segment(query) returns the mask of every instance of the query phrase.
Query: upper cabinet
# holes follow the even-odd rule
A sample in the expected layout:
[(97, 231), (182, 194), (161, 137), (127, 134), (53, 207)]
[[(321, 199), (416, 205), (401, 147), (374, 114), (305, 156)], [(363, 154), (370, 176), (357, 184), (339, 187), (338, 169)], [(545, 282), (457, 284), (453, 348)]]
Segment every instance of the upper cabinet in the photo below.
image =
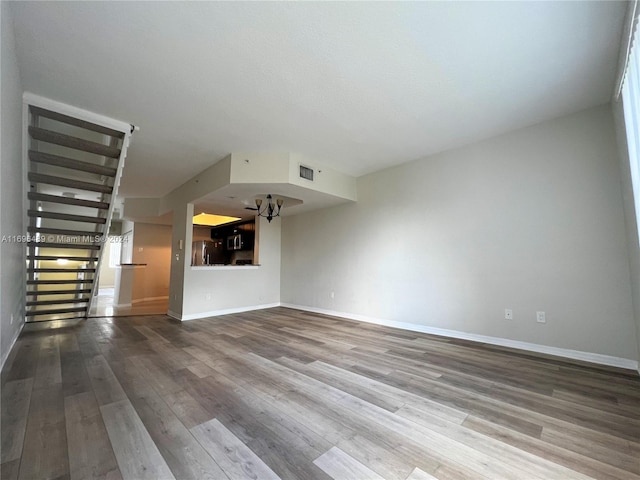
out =
[(229, 224), (217, 227), (213, 227), (211, 230), (211, 238), (215, 240), (223, 240), (227, 251), (253, 250), (255, 245), (255, 220), (251, 220), (251, 221)]

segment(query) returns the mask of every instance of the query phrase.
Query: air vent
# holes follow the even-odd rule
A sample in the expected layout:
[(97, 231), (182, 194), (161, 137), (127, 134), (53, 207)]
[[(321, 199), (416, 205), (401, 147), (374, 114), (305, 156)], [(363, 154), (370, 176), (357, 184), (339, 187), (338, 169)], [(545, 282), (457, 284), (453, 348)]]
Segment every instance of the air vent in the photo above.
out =
[(308, 180), (313, 181), (314, 179), (314, 170), (308, 167), (301, 165), (300, 166), (300, 177), (305, 179)]

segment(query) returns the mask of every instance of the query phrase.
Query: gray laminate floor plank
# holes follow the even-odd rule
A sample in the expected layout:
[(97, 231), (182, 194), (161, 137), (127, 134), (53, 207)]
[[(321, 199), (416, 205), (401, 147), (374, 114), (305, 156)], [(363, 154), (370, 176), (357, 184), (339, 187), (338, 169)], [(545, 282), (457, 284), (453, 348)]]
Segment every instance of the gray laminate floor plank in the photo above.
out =
[(101, 406), (100, 409), (120, 471), (124, 480), (165, 479), (175, 479), (174, 476), (129, 400), (123, 400)]
[(198, 440), (223, 470), (230, 479), (252, 479), (279, 480), (279, 478), (261, 459), (222, 424), (216, 418), (201, 425), (192, 428), (191, 431)]
[(335, 480), (351, 479), (374, 480), (386, 480), (338, 448), (333, 446), (329, 451), (318, 458), (313, 462)]
[(98, 355), (85, 360), (85, 367), (93, 387), (99, 405), (105, 405), (127, 399), (126, 395), (110, 367), (105, 357), (101, 355)]
[(64, 401), (70, 475), (71, 480), (92, 479), (106, 479), (113, 480), (122, 479), (95, 396), (91, 391), (65, 397)]
[(135, 368), (122, 369), (114, 365), (114, 369), (130, 401), (160, 453), (177, 479), (210, 480), (222, 479), (225, 475), (216, 463), (203, 448), (162, 398), (147, 381), (143, 372)]
[(5, 462), (0, 465), (0, 477), (4, 480), (18, 480), (20, 461), (19, 457), (18, 459), (11, 461)]
[(438, 480), (437, 478), (430, 474), (416, 467), (406, 479), (407, 480)]
[(325, 475), (310, 462), (332, 445), (330, 443), (261, 398), (224, 375), (201, 379), (191, 377), (191, 383), (201, 384), (200, 394), (211, 396), (220, 407), (216, 413), (217, 418), (235, 435), (262, 459), (281, 478), (294, 478), (326, 479)]
[(45, 479), (56, 479), (69, 475), (69, 467), (67, 441), (65, 422), (64, 404), (61, 384), (59, 383), (53, 386), (36, 389), (32, 392), (19, 474), (20, 480)]
[(1, 405), (2, 409), (0, 423), (2, 429), (0, 454), (2, 463), (20, 459), (22, 452), (33, 385), (33, 378), (17, 380), (5, 383), (2, 387), (1, 396)]
[(40, 388), (62, 383), (60, 354), (59, 345), (57, 336), (50, 336), (41, 343), (40, 349), (34, 382), (34, 388)]
[(91, 392), (93, 389), (92, 383), (84, 363), (82, 353), (79, 351), (61, 351), (61, 372), (63, 393), (65, 397), (87, 392)]

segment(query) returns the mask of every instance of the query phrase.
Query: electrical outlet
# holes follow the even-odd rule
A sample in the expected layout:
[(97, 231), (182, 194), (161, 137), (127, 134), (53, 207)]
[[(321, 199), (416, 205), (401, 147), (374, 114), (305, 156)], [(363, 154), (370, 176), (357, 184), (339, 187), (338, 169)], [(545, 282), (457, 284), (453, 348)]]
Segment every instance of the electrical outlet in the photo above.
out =
[(513, 320), (513, 310), (511, 309), (505, 309), (505, 316), (504, 318), (508, 320)]
[(335, 298), (335, 292), (331, 291), (330, 294), (330, 298), (333, 299)]
[(205, 299), (208, 301), (212, 300), (211, 299), (211, 293), (207, 293), (205, 296)]
[(12, 325), (14, 320), (14, 316), (12, 313), (10, 316), (10, 324)]
[(536, 314), (536, 321), (539, 323), (546, 323), (546, 316), (544, 311), (537, 311)]

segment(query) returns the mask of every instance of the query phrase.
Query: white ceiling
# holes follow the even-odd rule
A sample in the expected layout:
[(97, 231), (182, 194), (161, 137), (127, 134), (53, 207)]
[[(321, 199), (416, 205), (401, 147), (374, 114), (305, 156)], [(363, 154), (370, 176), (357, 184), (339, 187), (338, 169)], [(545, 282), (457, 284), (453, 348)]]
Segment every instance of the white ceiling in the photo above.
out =
[(608, 101), (612, 91), (621, 30), (626, 6), (624, 2), (476, 2), (375, 3), (113, 2), (21, 2), (12, 4), (23, 89), (141, 126), (130, 149), (121, 191), (124, 196), (161, 196), (233, 151), (298, 152), (348, 174), (360, 175)]

